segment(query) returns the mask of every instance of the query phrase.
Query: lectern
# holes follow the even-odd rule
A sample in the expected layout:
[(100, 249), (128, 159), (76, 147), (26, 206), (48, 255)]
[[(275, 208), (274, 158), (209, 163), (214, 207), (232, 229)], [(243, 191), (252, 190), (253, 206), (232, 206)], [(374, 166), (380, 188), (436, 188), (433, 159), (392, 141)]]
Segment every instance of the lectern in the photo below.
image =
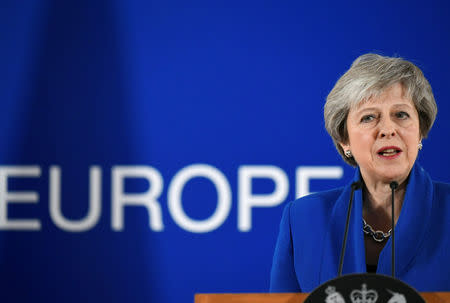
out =
[[(302, 303), (307, 298), (308, 294), (304, 293), (258, 293), (254, 294), (195, 294), (195, 303)], [(439, 303), (450, 302), (450, 292), (422, 292), (421, 295), (427, 303)]]

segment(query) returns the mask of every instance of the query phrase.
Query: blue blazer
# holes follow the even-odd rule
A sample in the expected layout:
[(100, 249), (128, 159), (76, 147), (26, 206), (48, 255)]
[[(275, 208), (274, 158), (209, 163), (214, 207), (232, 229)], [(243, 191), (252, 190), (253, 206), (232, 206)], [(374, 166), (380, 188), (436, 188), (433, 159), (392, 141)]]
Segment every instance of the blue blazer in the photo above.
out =
[[(345, 187), (309, 195), (289, 203), (284, 210), (272, 266), (270, 292), (310, 292), (323, 283), (337, 276), (339, 259), (344, 233), (346, 217), (351, 189), (349, 184)], [(450, 184), (434, 182), (419, 165), (415, 164), (410, 175), (401, 212), (395, 228), (396, 270), (396, 277), (420, 291), (450, 291)], [(347, 244), (343, 267), (343, 274), (366, 272), (364, 236), (362, 229), (362, 190), (356, 190), (351, 216)], [(389, 239), (379, 257), (377, 273), (391, 276), (391, 239)], [(359, 180), (360, 176), (358, 169), (352, 182)]]

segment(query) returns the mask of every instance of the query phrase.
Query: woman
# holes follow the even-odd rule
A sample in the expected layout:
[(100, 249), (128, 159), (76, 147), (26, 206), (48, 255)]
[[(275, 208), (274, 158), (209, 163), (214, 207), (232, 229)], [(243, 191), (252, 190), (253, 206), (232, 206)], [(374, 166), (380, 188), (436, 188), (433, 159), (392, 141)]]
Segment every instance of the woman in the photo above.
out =
[(396, 181), (394, 220), (395, 224), (396, 277), (421, 291), (450, 291), (450, 185), (432, 181), (428, 175), (415, 161), (422, 144), (433, 124), (437, 109), (430, 85), (418, 67), (410, 62), (397, 58), (384, 57), (374, 54), (366, 54), (356, 59), (349, 70), (340, 78), (328, 96), (324, 111), (325, 125), (337, 149), (347, 163), (358, 167), (354, 179), (345, 187), (310, 195), (292, 202), (286, 206), (281, 223), (271, 274), (271, 292), (309, 292), (324, 282), (337, 276), (339, 260), (352, 182), (362, 181), (362, 190), (356, 190), (350, 221), (346, 252), (343, 264), (343, 274), (368, 272), (391, 275), (391, 182)]

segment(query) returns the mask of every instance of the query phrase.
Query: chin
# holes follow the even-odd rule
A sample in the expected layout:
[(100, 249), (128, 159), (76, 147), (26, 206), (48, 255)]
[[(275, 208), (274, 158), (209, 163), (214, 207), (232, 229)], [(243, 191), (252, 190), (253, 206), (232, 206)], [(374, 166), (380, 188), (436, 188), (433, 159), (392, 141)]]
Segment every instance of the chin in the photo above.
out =
[(379, 169), (377, 176), (382, 180), (382, 181), (387, 183), (389, 182), (396, 181), (400, 183), (407, 179), (411, 169), (410, 167), (388, 167), (380, 171)]

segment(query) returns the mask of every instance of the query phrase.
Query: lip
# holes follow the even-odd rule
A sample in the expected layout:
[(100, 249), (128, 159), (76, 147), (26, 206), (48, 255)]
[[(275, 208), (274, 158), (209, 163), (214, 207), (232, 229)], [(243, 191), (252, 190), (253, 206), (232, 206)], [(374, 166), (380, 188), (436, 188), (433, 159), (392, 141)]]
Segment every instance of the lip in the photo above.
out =
[[(387, 146), (380, 148), (377, 152), (378, 157), (379, 157), (383, 159), (394, 159), (398, 157), (402, 154), (403, 151), (399, 147), (395, 146)], [(379, 153), (389, 149), (394, 149), (398, 151), (396, 154), (390, 156), (386, 156)]]

